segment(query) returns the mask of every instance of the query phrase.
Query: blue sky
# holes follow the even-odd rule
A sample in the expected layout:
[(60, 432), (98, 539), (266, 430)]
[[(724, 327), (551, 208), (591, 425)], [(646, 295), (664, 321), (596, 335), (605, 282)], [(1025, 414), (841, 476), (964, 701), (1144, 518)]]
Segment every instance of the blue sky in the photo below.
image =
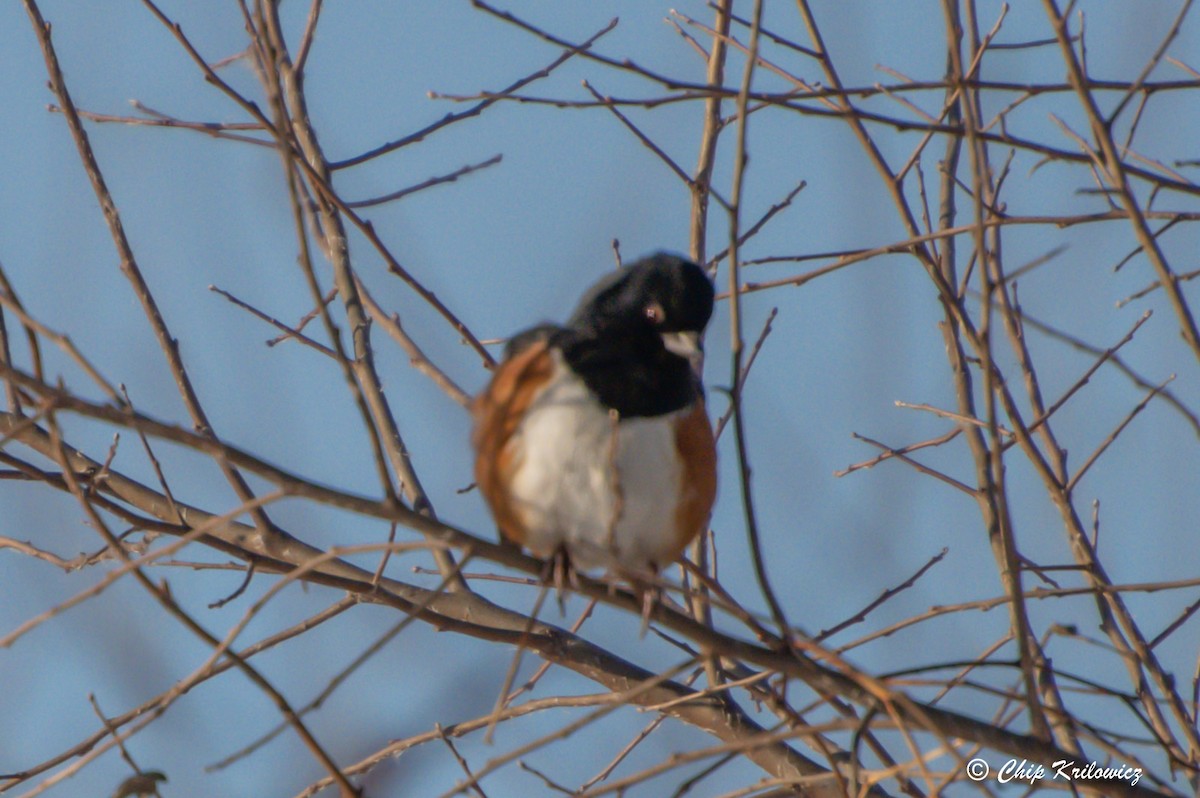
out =
[[(955, 406), (935, 293), (914, 258), (892, 254), (805, 284), (746, 295), (746, 335), (753, 339), (774, 307), (780, 312), (750, 379), (746, 410), (757, 501), (771, 574), (791, 617), (811, 632), (837, 624), (948, 546), (949, 555), (925, 580), (871, 617), (871, 629), (939, 605), (1000, 595), (1001, 589), (973, 500), (895, 462), (837, 479), (832, 472), (875, 455), (853, 432), (899, 446), (947, 432), (947, 422), (894, 402)], [(304, 347), (263, 345), (275, 332), (208, 289), (213, 284), (284, 320), (297, 320), (312, 306), (300, 274), (279, 160), (271, 151), (179, 130), (90, 123), (88, 131), (138, 257), (220, 436), (265, 459), (323, 483), (373, 496), (378, 492), (365, 435), (335, 365)], [(501, 338), (542, 319), (563, 320), (584, 288), (611, 266), (614, 237), (628, 259), (657, 249), (688, 250), (687, 189), (607, 111), (502, 103), (419, 144), (336, 175), (343, 197), (369, 198), (502, 154), (500, 164), (366, 213), (396, 256), (481, 338)], [(22, 7), (0, 7), (3, 187), (0, 191), (0, 263), (31, 314), (69, 337), (144, 413), (187, 424), (169, 373), (119, 263), (61, 115), (47, 112), (46, 71)], [(496, 90), (554, 60), (560, 50), (458, 2), (327, 3), (308, 66), (309, 109), (329, 159), (346, 159), (465, 107), (427, 96)], [(0, 772), (23, 768), (62, 750), (98, 728), (87, 695), (113, 715), (159, 692), (204, 661), (207, 651), (126, 580), (0, 651), (0, 707)], [(1155, 279), (1144, 258), (1112, 269), (1136, 245), (1127, 223), (1019, 226), (1006, 233), (1004, 255), (1010, 271), (1064, 245), (1065, 252), (1019, 281), (1026, 312), (1101, 348), (1116, 344), (1147, 308), (1155, 313), (1121, 354), (1131, 367), (1196, 409), (1200, 375), (1160, 291), (1118, 309), (1115, 304)], [(899, 242), (905, 234), (877, 175), (842, 122), (776, 111), (751, 118), (747, 218), (755, 219), (802, 179), (808, 186), (742, 253), (745, 258), (820, 253)], [(1192, 578), (1200, 571), (1197, 433), (1179, 412), (1157, 400), (1134, 420), (1076, 491), (1081, 514), (1100, 500), (1102, 552), (1116, 583)], [(337, 756), (350, 761), (391, 740), (488, 711), (510, 654), (414, 625), (318, 713), (315, 727)], [(131, 100), (183, 119), (246, 122), (243, 112), (206, 84), (167, 30), (140, 4), (43, 2), (70, 90), (80, 109), (125, 116)], [(130, 744), (139, 764), (169, 772), (169, 794), (293, 795), (320, 773), (291, 736), (227, 771), (202, 772), (276, 721), (273, 710), (236, 676), (206, 683)], [(408, 447), (441, 517), (488, 537), (493, 528), (469, 482), (468, 419), (376, 329), (377, 356)], [(847, 86), (894, 80), (879, 64), (922, 81), (941, 77), (944, 58), (940, 3), (826, 2), (813, 5)], [(514, 3), (511, 10), (574, 42), (619, 19), (598, 50), (700, 83), (704, 63), (667, 23), (668, 3)], [(360, 606), (298, 644), (264, 655), (262, 669), (299, 704), (396, 619), (390, 611)], [(1173, 22), (1176, 4), (1083, 2), (1093, 77), (1135, 76)], [(354, 264), (380, 303), (395, 310), (432, 359), (471, 393), (487, 380), (478, 357), (354, 235)], [(856, 663), (873, 672), (976, 655), (1008, 628), (1003, 611), (954, 615), (853, 652)], [(70, 555), (102, 546), (70, 499), (21, 483), (0, 480), (0, 534)], [(1103, 211), (1088, 171), (1016, 153), (1004, 198), (1014, 216)], [(1056, 432), (1079, 466), (1145, 394), (1113, 369), (1104, 369), (1058, 414)], [(71, 575), (0, 549), (0, 635), (97, 581), (107, 565)], [(1021, 549), (1042, 565), (1071, 561), (1061, 521), (1028, 466), (1014, 451), (1008, 470)], [(1193, 157), (1200, 106), (1195, 90), (1155, 94), (1135, 142), (1140, 153), (1169, 162)], [(748, 563), (731, 442), (726, 435), (715, 527), (723, 580), (761, 609)], [(235, 3), (163, 3), (211, 62), (237, 54), (247, 43)], [(380, 524), (300, 502), (283, 502), (272, 516), (316, 546), (377, 542), (387, 534)], [(655, 97), (661, 89), (627, 74), (576, 58), (527, 93), (584, 101), (584, 78), (605, 95)], [(252, 599), (205, 610), (238, 584), (233, 572), (157, 573), (219, 635), (238, 620)], [(687, 171), (695, 165), (701, 106), (690, 103), (629, 112)], [(234, 505), (218, 469), (198, 456), (162, 443), (156, 451), (189, 502), (219, 511)], [(458, 778), (457, 764), (433, 748), (413, 751), (372, 778), (382, 793), (428, 784), (433, 795)], [(1050, 115), (1086, 133), (1077, 100), (1060, 92), (1032, 100), (1012, 119), (1011, 132), (1072, 149)], [(1038, 334), (1029, 337), (1047, 397), (1055, 398), (1087, 370), (1093, 358)], [(1064, 67), (1054, 48), (991, 53), (983, 73), (995, 81), (1061, 80)], [(291, 588), (250, 624), (240, 642), (257, 640), (337, 599), (329, 590)], [(651, 639), (631, 644), (637, 623), (610, 613), (589, 634), (649, 666), (675, 661), (671, 649)], [(729, 314), (722, 304), (709, 330), (707, 377), (716, 416), (729, 380)], [(112, 754), (46, 794), (91, 796), (114, 787), (129, 769)], [(1154, 635), (1194, 599), (1195, 590), (1129, 599)], [(1056, 664), (1128, 688), (1117, 665), (1055, 640)], [(1040, 6), (1010, 8), (998, 42), (1050, 36)], [(1197, 229), (1184, 223), (1161, 238), (1177, 272), (1196, 270)], [(1087, 599), (1032, 605), (1039, 622), (1075, 620), (1099, 638)], [(1165, 642), (1161, 656), (1188, 674), (1200, 634), (1194, 621)], [(102, 459), (114, 430), (66, 418), (71, 443)], [(961, 440), (925, 460), (970, 483), (970, 458)], [(644, 763), (704, 738), (676, 726), (648, 744)], [(747, 266), (746, 280), (782, 280), (829, 260)], [(76, 367), (46, 344), (47, 372), (99, 399)], [(463, 742), (479, 763), (548, 727), (503, 731), (495, 746)], [(795, 6), (768, 3), (766, 25), (805, 41)], [(118, 465), (140, 480), (153, 477), (132, 435), (124, 434)], [(490, 796), (540, 789), (534, 778), (511, 767), (497, 778)], [(879, 131), (886, 158), (901, 164), (920, 134)], [(1170, 52), (1185, 60), (1200, 49), (1200, 22), (1189, 18)], [(561, 768), (568, 782), (606, 762), (605, 734), (595, 731), (594, 761)], [(239, 60), (220, 73), (239, 90), (260, 97), (251, 71)], [(773, 49), (780, 63), (820, 82), (813, 63)], [(758, 776), (747, 767), (710, 784), (712, 795)], [(715, 179), (728, 192), (732, 146), (726, 137)], [(533, 593), (495, 587), (498, 599), (528, 609)], [(303, 27), (305, 4), (284, 4), (293, 36)], [(1161, 197), (1163, 208), (1196, 211), (1194, 196)], [(724, 248), (725, 224), (715, 213), (709, 252)], [(595, 689), (556, 673), (546, 689)], [(1164, 62), (1151, 77), (1183, 81), (1187, 72)], [(980, 2), (981, 27), (991, 28), (1001, 5)], [(708, 23), (703, 2), (673, 6)], [(903, 116), (891, 100), (873, 99), (870, 109)], [(924, 161), (933, 191), (939, 142)], [(222, 563), (224, 556), (189, 548), (189, 558)], [(1001, 346), (999, 364), (1017, 374), (1012, 352)], [(780, 90), (783, 80), (762, 72), (761, 87)], [(940, 93), (913, 100), (936, 113)]]

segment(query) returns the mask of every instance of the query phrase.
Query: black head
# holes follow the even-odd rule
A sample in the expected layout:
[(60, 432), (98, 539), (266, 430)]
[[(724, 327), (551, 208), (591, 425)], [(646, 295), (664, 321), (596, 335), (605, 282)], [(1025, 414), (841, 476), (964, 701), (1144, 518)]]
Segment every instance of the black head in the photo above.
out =
[(568, 323), (569, 327), (594, 333), (605, 331), (652, 331), (660, 333), (686, 332), (701, 333), (713, 313), (714, 288), (699, 265), (675, 255), (657, 253), (616, 271), (601, 280), (586, 293)]
[(714, 289), (701, 267), (680, 257), (659, 253), (612, 273), (588, 291), (567, 324), (553, 339), (571, 366), (604, 405), (626, 418), (662, 415), (683, 408), (703, 395), (698, 372), (701, 356), (698, 340), (713, 311)]

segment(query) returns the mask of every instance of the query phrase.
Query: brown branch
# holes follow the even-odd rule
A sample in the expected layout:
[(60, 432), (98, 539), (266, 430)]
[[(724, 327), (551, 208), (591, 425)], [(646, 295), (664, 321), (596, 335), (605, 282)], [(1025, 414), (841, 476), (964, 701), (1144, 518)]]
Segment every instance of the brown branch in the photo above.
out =
[(1076, 471), (1064, 489), (1070, 493), (1091, 467), (1132, 421), (1166, 385), (1176, 378), (1172, 374), (1159, 386), (1149, 392), (1143, 397), (1100, 445), (1096, 448)]
[[(80, 109), (75, 109), (78, 116), (83, 119), (101, 124), (120, 124), (133, 127), (154, 127), (186, 130), (203, 133), (211, 137), (264, 147), (274, 147), (274, 141), (228, 132), (244, 130), (263, 130), (259, 123), (239, 123), (197, 122), (179, 119), (149, 108), (136, 101), (131, 101), (135, 108), (150, 115), (150, 117), (125, 116), (93, 112)], [(48, 109), (52, 112), (64, 113), (60, 106), (50, 105)]]
[(901, 584), (885, 589), (879, 596), (858, 612), (826, 630), (823, 630), (813, 637), (814, 642), (821, 642), (851, 626), (862, 623), (871, 612), (896, 595), (910, 588), (928, 571), (943, 559), (948, 552), (948, 548), (943, 547), (940, 551), (929, 560), (915, 573)]
[[(612, 104), (607, 101), (586, 79), (582, 85), (596, 100), (600, 104), (607, 109), (648, 149), (653, 153), (690, 189), (694, 189), (691, 178), (674, 160)], [(709, 191), (716, 197), (710, 186)]]
[(378, 324), (398, 343), (408, 356), (410, 365), (431, 380), (456, 403), (463, 407), (469, 407), (472, 398), (461, 388), (441, 369), (432, 362), (404, 329), (398, 314), (389, 314), (377, 303), (364, 284), (359, 280), (358, 288), (362, 296), (364, 304), (373, 321)]
[(226, 291), (214, 285), (210, 285), (209, 290), (219, 294), (233, 304), (245, 310), (261, 320), (281, 331), (284, 335), (274, 341), (293, 339), (304, 345), (309, 347), (328, 357), (336, 359), (337, 355), (335, 351), (327, 346), (305, 335), (297, 328), (293, 328)]
[[(133, 561), (111, 532), (89, 500), (74, 471), (70, 466), (71, 456), (60, 437), (57, 426), (52, 417), (49, 436), (53, 455), (63, 469), (63, 475), (69, 489), (89, 518), (91, 524), (129, 569), (138, 583), (189, 631), (214, 648), (222, 647), (221, 641), (210, 633), (177, 603), (165, 585), (155, 584)], [(240, 671), (266, 696), (272, 701), (319, 763), (327, 770), (345, 798), (359, 795), (359, 791), (350, 783), (339, 767), (316, 739), (280, 692), (258, 670), (226, 648), (224, 653), (233, 660)], [(121, 737), (114, 737), (114, 742), (121, 743)]]
[[(1171, 268), (1148, 224), (1145, 216), (1129, 182), (1130, 170), (1124, 162), (1113, 138), (1111, 122), (1103, 117), (1088, 86), (1081, 60), (1076, 55), (1069, 38), (1066, 17), (1059, 12), (1056, 0), (1042, 0), (1058, 39), (1069, 79), (1089, 120), (1093, 137), (1097, 146), (1093, 158), (1097, 168), (1103, 172), (1111, 188), (1128, 214), (1134, 234), (1155, 271), (1179, 322), (1181, 332), (1196, 357), (1200, 361), (1200, 333), (1190, 306), (1179, 287), (1178, 277)], [(1167, 39), (1173, 38), (1190, 4), (1187, 0)]]
[[(467, 110), (459, 113), (445, 115), (442, 119), (403, 137), (376, 147), (357, 156), (329, 163), (329, 170), (334, 171), (357, 165), (423, 140), (437, 131), (463, 120), (477, 116), (500, 99), (511, 95), (527, 85), (547, 77), (560, 66), (576, 55), (586, 54), (599, 39), (616, 27), (618, 19), (614, 17), (609, 23), (588, 39), (577, 45), (563, 44), (564, 52), (543, 69), (525, 76)], [(430, 97), (435, 100), (444, 96), (431, 91)]]
[(835, 477), (842, 477), (859, 470), (869, 469), (886, 460), (913, 452), (924, 448), (937, 447), (957, 437), (962, 431), (961, 427), (953, 429), (947, 433), (932, 439), (894, 449), (885, 447), (881, 454), (869, 460), (850, 465), (843, 469), (834, 472)]
[[(66, 86), (51, 38), (50, 25), (45, 22), (35, 0), (23, 0), (41, 47), (52, 90), (57, 97), (87, 175), (98, 201), (120, 260), (120, 270), (130, 283), (164, 355), (181, 397), (195, 426), (216, 442), (217, 436), (202, 406), (180, 354), (177, 341), (172, 335), (153, 295), (139, 267), (125, 232), (119, 212), (100, 169), (86, 132)], [(252, 501), (253, 493), (241, 474), (224, 462), (218, 462), (219, 466), (241, 502)], [(252, 513), (257, 525), (264, 528), (270, 523), (263, 509), (257, 508)]]
[[(360, 593), (369, 599), (418, 616), (433, 626), (496, 642), (516, 643), (527, 621), (525, 615), (504, 610), (473, 594), (440, 593), (430, 598), (430, 591), (385, 578), (373, 585), (373, 574), (340, 560), (330, 560), (307, 572), (306, 580)], [(716, 631), (660, 604), (653, 609), (654, 621), (722, 655), (801, 679), (819, 691), (834, 693), (857, 703), (874, 705), (879, 687), (863, 687), (864, 674), (833, 671), (797, 653), (772, 651)], [(288, 485), (292, 495), (308, 495), (336, 507), (412, 526), (455, 545), (467, 545), (478, 555), (535, 576), (544, 565), (507, 546), (487, 542), (396, 505), (384, 504), (298, 481)], [(1015, 756), (1049, 762), (1067, 755), (1046, 744), (943, 709), (905, 701), (896, 710), (909, 723), (946, 735), (966, 738)], [(589, 678), (613, 686), (629, 684), (631, 664), (541, 621), (528, 637), (529, 648)], [(290, 570), (325, 554), (278, 530), (265, 539), (241, 524), (227, 524), (202, 541), (237, 556), (258, 558), (260, 570)], [(723, 739), (736, 740), (756, 727), (749, 718), (729, 716), (729, 709), (684, 704), (672, 710), (672, 714)], [(788, 747), (773, 746), (748, 750), (747, 756), (769, 772), (796, 775), (814, 771)], [(147, 509), (166, 507), (160, 495), (113, 471), (100, 490)], [(578, 591), (637, 616), (642, 611), (642, 599), (634, 593), (579, 576)], [(61, 407), (107, 417), (117, 423), (131, 423), (127, 414), (66, 399)], [(54, 449), (45, 433), (28, 429), (19, 435), (21, 443), (52, 453)], [(75, 472), (85, 474), (99, 465), (79, 452), (67, 450), (65, 461)], [(177, 429), (171, 433), (197, 448), (213, 452), (220, 443)], [(1117, 784), (1111, 788), (1115, 795), (1160, 795), (1143, 787)], [(210, 517), (199, 508), (180, 506), (191, 523), (202, 523)], [(241, 465), (258, 461), (227, 446), (222, 454)], [(137, 423), (154, 434), (172, 429), (140, 417)], [(0, 413), (0, 434), (14, 427), (12, 416)], [(652, 691), (645, 694), (647, 702), (660, 703), (667, 698)], [(284, 474), (263, 464), (264, 472), (281, 479)], [(6, 377), (23, 379), (10, 370)]]
[(371, 207), (395, 201), (435, 186), (453, 183), (465, 176), (497, 164), (501, 162), (503, 157), (500, 153), (483, 161), (473, 164), (469, 164), (444, 175), (435, 176), (409, 187), (374, 198), (347, 202), (347, 207), (356, 208), (362, 208)]
[[(852, 433), (855, 439), (860, 440), (884, 451), (888, 458), (896, 458), (909, 465), (920, 472), (933, 477), (953, 487), (971, 497), (977, 498), (979, 491), (960, 481), (942, 472), (925, 465), (907, 456), (908, 452), (938, 445), (945, 442), (963, 430), (960, 428), (952, 433), (932, 441), (901, 448), (894, 448), (875, 440), (857, 433)], [(835, 475), (842, 476), (852, 471), (867, 468), (886, 458), (881, 457), (867, 464), (861, 464), (850, 467)]]

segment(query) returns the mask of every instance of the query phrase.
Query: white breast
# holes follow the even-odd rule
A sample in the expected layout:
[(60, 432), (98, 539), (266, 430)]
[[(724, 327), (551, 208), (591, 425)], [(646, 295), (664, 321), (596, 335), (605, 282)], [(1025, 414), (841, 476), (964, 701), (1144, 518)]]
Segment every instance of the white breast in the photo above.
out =
[(583, 382), (563, 365), (560, 352), (555, 351), (556, 375), (534, 402), (509, 444), (515, 447), (516, 470), (509, 488), (527, 531), (525, 544), (536, 556), (549, 557), (564, 543), (573, 565), (582, 568), (606, 567), (641, 572), (668, 564), (675, 555), (675, 509), (678, 503), (682, 477), (674, 432), (675, 413), (653, 418), (635, 418), (617, 422), (591, 394)]

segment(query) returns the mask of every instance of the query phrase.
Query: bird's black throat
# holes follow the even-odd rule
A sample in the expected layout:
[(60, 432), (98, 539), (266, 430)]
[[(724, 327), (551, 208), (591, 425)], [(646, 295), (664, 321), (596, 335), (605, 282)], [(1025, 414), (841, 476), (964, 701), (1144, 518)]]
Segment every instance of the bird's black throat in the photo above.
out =
[(652, 417), (664, 415), (688, 406), (701, 396), (701, 383), (687, 360), (667, 350), (658, 332), (646, 329), (616, 335), (611, 329), (599, 336), (575, 330), (562, 329), (551, 342), (561, 350), (568, 365), (583, 381), (605, 407), (616, 411), (621, 418)]

